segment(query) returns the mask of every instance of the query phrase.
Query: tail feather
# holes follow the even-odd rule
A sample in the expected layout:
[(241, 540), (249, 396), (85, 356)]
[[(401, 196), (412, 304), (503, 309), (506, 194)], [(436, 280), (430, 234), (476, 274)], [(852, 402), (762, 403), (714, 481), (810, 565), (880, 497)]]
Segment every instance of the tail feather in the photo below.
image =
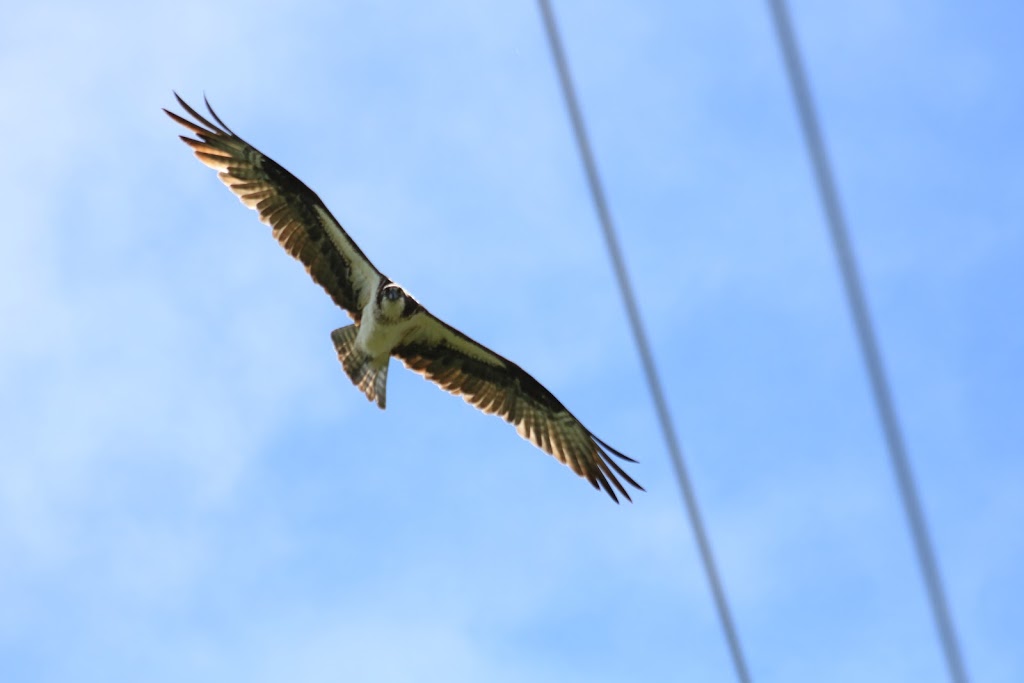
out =
[(384, 359), (384, 363), (378, 366), (374, 364), (371, 356), (359, 349), (355, 342), (358, 331), (357, 325), (350, 325), (345, 327), (334, 330), (331, 334), (339, 359), (346, 373), (354, 384), (364, 393), (371, 402), (375, 401), (381, 409), (385, 409), (386, 397), (386, 383), (390, 357)]

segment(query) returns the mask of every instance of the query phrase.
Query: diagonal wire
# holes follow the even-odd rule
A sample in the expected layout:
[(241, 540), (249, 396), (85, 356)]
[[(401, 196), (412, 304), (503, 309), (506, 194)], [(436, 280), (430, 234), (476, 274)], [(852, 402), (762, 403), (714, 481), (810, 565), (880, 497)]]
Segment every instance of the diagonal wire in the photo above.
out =
[(743, 683), (750, 683), (750, 678), (701, 516), (693, 489), (685, 466), (681, 449), (670, 418), (666, 402), (624, 263), (575, 94), (555, 20), (548, 0), (539, 0), (539, 5), (577, 144), (584, 166), (589, 187), (603, 232), (654, 404), (671, 457), (677, 480), (694, 533), (738, 679)]
[(820, 193), (832, 239), (879, 416), (907, 518), (950, 677), (956, 683), (967, 683), (968, 679), (958, 644), (908, 457), (886, 377), (842, 211), (787, 8), (784, 0), (769, 0), (772, 15)]

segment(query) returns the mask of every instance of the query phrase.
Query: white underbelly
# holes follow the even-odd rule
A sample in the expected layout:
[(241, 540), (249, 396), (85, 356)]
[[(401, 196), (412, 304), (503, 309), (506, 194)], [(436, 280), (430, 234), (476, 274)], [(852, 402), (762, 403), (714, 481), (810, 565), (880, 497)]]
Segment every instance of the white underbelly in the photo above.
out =
[(363, 317), (356, 340), (356, 344), (374, 359), (378, 360), (390, 355), (392, 350), (398, 345), (409, 330), (413, 321), (407, 318), (398, 320), (393, 322), (381, 321), (371, 314)]

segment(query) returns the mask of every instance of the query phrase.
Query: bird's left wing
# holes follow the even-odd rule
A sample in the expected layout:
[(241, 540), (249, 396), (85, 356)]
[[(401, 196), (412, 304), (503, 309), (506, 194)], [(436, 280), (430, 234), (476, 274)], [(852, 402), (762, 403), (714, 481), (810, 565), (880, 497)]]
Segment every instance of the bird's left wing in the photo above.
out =
[(166, 114), (200, 138), (180, 137), (203, 163), (219, 172), (219, 177), (245, 205), (258, 211), (261, 220), (272, 227), (274, 236), (289, 254), (303, 263), (311, 277), (326, 290), (336, 304), (346, 310), (355, 321), (359, 322), (362, 310), (373, 295), (382, 276), (348, 235), (315, 193), (288, 171), (235, 134), (223, 123), (206, 101), (206, 105), (215, 123), (202, 116), (175, 93), (178, 102), (194, 120), (189, 120), (165, 109)]
[(643, 490), (614, 460), (612, 456), (635, 462), (593, 435), (541, 384), (517, 365), (480, 344), (432, 315), (423, 308), (416, 313), (412, 330), (392, 352), (406, 366), (485, 412), (498, 415), (516, 427), (519, 434), (569, 467), (597, 488), (603, 488), (617, 503), (616, 488), (627, 500), (631, 500), (619, 477), (637, 489)]

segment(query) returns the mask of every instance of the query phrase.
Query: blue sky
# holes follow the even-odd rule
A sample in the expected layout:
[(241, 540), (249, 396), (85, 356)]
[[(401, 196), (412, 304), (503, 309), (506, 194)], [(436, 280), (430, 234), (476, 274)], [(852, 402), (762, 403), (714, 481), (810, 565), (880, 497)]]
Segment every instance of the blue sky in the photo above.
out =
[[(0, 29), (0, 105), (6, 226), (0, 258), (0, 679), (14, 681), (679, 681), (735, 681), (603, 247), (534, 3), (184, 2), (173, 3), (49, 2), (11, 6)], [(554, 3), (611, 206), (754, 681), (943, 681), (943, 665), (847, 311), (765, 3)], [(971, 680), (998, 682), (1024, 679), (1024, 420), (1024, 322), (1024, 197), (1021, 9), (1008, 2), (979, 5), (867, 1), (791, 6)], [(183, 144), (159, 108), (172, 106), (172, 88), (194, 103), (205, 92), (228, 124), (317, 190), (373, 262), (443, 318), (530, 370), (602, 438), (641, 461), (629, 470), (649, 491), (618, 507), (493, 419), (395, 365), (385, 413), (355, 391), (339, 367), (328, 334), (348, 320)]]

